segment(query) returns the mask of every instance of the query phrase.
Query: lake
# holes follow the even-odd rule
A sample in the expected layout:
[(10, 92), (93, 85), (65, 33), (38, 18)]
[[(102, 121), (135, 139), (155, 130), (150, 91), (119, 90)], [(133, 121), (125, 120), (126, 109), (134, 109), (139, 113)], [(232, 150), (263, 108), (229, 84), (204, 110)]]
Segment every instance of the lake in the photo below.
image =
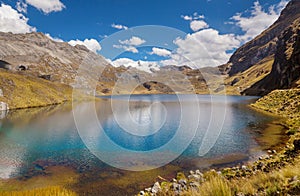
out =
[(72, 106), (69, 102), (63, 105), (12, 111), (1, 115), (0, 126), (0, 183), (0, 189), (4, 189), (8, 186), (12, 189), (18, 190), (55, 185), (62, 185), (81, 194), (110, 195), (131, 195), (153, 184), (158, 175), (171, 180), (177, 172), (199, 169), (204, 170), (231, 166), (252, 160), (265, 153), (267, 149), (277, 147), (282, 141), (284, 128), (276, 123), (279, 119), (253, 110), (247, 105), (255, 101), (257, 97), (199, 95), (125, 95), (123, 96), (101, 97), (96, 102), (76, 103)]

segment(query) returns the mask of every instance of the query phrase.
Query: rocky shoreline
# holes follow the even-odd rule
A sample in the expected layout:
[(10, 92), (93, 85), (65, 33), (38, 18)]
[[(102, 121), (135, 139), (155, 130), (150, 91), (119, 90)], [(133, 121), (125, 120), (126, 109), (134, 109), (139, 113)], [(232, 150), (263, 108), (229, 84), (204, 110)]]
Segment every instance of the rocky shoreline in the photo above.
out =
[(278, 152), (272, 149), (268, 150), (266, 155), (262, 156), (256, 161), (245, 165), (229, 168), (225, 168), (219, 171), (213, 170), (203, 173), (198, 170), (189, 172), (187, 176), (183, 173), (178, 173), (176, 178), (171, 181), (162, 180), (156, 182), (153, 186), (141, 191), (138, 195), (200, 195), (216, 195), (219, 193), (222, 195), (272, 195), (277, 194), (281, 195), (296, 194), (300, 194), (300, 170), (298, 170), (300, 157), (300, 128), (299, 124), (300, 120), (300, 89), (293, 89), (291, 90), (277, 90), (258, 100), (252, 107), (260, 110), (269, 112), (287, 118), (286, 125), (289, 129), (286, 134), (289, 135), (289, 139), (285, 146)]

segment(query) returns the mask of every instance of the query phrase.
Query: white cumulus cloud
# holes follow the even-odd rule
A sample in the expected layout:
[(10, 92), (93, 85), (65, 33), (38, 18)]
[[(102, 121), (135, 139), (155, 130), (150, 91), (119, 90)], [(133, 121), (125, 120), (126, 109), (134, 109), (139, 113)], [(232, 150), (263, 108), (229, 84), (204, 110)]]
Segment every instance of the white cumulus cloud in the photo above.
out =
[[(287, 0), (281, 0), (278, 4), (269, 6), (267, 9), (263, 9), (263, 8), (258, 1), (254, 3), (253, 7), (249, 10), (242, 13), (237, 13), (231, 18), (232, 24), (236, 25), (241, 28), (244, 33), (242, 35), (232, 34), (222, 34), (217, 30), (209, 27), (209, 25), (203, 20), (205, 17), (196, 13), (192, 15), (186, 15), (180, 16), (185, 20), (190, 22), (190, 27), (194, 32), (186, 35), (184, 38), (177, 38), (174, 42), (178, 47), (172, 52), (159, 48), (152, 48), (152, 52), (149, 53), (162, 56), (169, 57), (169, 59), (154, 63), (152, 62), (151, 66), (157, 67), (159, 70), (159, 65), (175, 65), (179, 66), (186, 65), (195, 68), (217, 66), (227, 62), (235, 49), (241, 46), (245, 42), (252, 39), (266, 29), (279, 18), (280, 13), (289, 1)], [(135, 61), (130, 59), (126, 59), (116, 59), (113, 63), (116, 67), (121, 65), (135, 67), (147, 71), (151, 71), (148, 67), (150, 62), (144, 61)], [(133, 47), (130, 50), (137, 52), (133, 48), (146, 42), (141, 39), (132, 37), (131, 39), (120, 41), (121, 45), (115, 46), (120, 48)]]
[(206, 17), (203, 15), (199, 15), (196, 11), (192, 16), (188, 15), (181, 15), (181, 18), (185, 19), (183, 20), (191, 21), (196, 20), (203, 19)]
[(139, 37), (134, 36), (129, 39), (122, 41), (123, 40), (119, 40), (120, 43), (125, 45), (138, 46), (144, 44), (146, 41), (142, 39)]
[(123, 30), (121, 29), (127, 30), (128, 28), (128, 27), (124, 25), (118, 24), (116, 24), (114, 23), (110, 26), (116, 29)]
[(97, 40), (93, 39), (85, 39), (84, 41), (78, 40), (72, 40), (68, 42), (70, 45), (74, 46), (79, 45), (83, 45), (85, 46), (90, 50), (96, 53), (101, 50), (101, 46), (99, 42)]
[(173, 42), (179, 47), (171, 54), (170, 59), (160, 62), (165, 65), (187, 65), (194, 68), (213, 66), (217, 66), (227, 62), (232, 54), (231, 53), (243, 43), (252, 39), (266, 29), (279, 18), (280, 13), (289, 1), (290, 0), (281, 0), (278, 4), (269, 6), (265, 11), (257, 0), (249, 11), (245, 11), (251, 14), (247, 16), (245, 12), (236, 14), (230, 19), (234, 22), (232, 24), (239, 26), (244, 31), (243, 35), (229, 34), (221, 34), (218, 30), (210, 28), (204, 20), (204, 16), (199, 16), (196, 12), (191, 16), (188, 15), (184, 16), (180, 16), (185, 20), (190, 21), (191, 29), (196, 32), (187, 35), (184, 39), (179, 38)]
[(282, 0), (282, 1), (277, 4), (278, 5), (273, 5), (268, 8), (269, 9), (265, 11), (260, 4), (259, 1), (256, 1), (250, 12), (250, 17), (247, 17), (243, 16), (243, 13), (238, 13), (231, 18), (237, 26), (238, 26), (243, 30), (244, 34), (244, 35), (239, 36), (239, 39), (244, 42), (248, 41), (252, 39), (258, 35), (263, 31), (266, 29), (277, 20), (282, 10), (286, 5), (289, 2), (286, 0)]
[(217, 66), (227, 62), (231, 54), (228, 54), (227, 51), (232, 50), (240, 46), (240, 41), (236, 38), (234, 34), (227, 34), (221, 35), (217, 30), (213, 29), (205, 29), (192, 34), (188, 34), (184, 39), (179, 38), (173, 42), (178, 46), (175, 53), (171, 55), (171, 59), (165, 60), (161, 62), (165, 65), (179, 65), (177, 66), (187, 65), (191, 67), (196, 68), (212, 66)]
[(172, 53), (168, 50), (160, 48), (153, 47), (152, 50), (153, 51), (149, 53), (152, 55), (155, 54), (156, 55), (166, 57), (170, 56)]
[(126, 51), (134, 53), (138, 53), (139, 52), (137, 48), (132, 46), (124, 45), (113, 45), (114, 48), (122, 49)]
[(137, 48), (136, 47), (141, 45), (145, 43), (146, 41), (142, 39), (139, 37), (134, 36), (129, 39), (125, 40), (119, 40), (120, 45), (119, 43), (119, 45), (116, 44), (112, 46), (115, 48), (122, 49), (126, 51), (134, 53), (138, 53), (139, 52)]
[(65, 5), (59, 0), (26, 0), (26, 3), (40, 10), (46, 14), (48, 14), (52, 12), (56, 12), (61, 11), (65, 8)]
[(27, 13), (27, 6), (28, 8), (27, 4), (22, 1), (18, 1), (16, 5), (16, 9), (20, 12)]
[(14, 9), (10, 6), (2, 3), (0, 9), (0, 31), (5, 32), (20, 33), (24, 33), (35, 32), (36, 30), (36, 28), (29, 25), (28, 24), (28, 20), (30, 20), (20, 13), (16, 12), (18, 11)]
[(206, 17), (203, 15), (199, 15), (196, 11), (192, 16), (188, 15), (183, 15), (180, 17), (187, 21), (190, 21), (190, 28), (195, 32), (209, 27), (209, 26), (203, 19)]
[(52, 37), (49, 33), (45, 33), (46, 36), (52, 40), (58, 42), (65, 42), (61, 39), (56, 37)]
[(193, 20), (193, 17), (191, 16), (185, 15), (180, 16), (185, 20), (189, 21)]
[(201, 20), (193, 20), (195, 21), (191, 21), (190, 26), (190, 27), (194, 32), (198, 31), (202, 29), (208, 28), (209, 26), (205, 21)]
[(140, 70), (143, 71), (151, 73), (153, 69), (154, 70), (159, 70), (160, 67), (158, 63), (157, 62), (143, 61), (135, 61), (131, 59), (127, 58), (120, 58), (111, 62), (112, 65), (116, 67), (123, 66), (128, 67), (132, 67)]

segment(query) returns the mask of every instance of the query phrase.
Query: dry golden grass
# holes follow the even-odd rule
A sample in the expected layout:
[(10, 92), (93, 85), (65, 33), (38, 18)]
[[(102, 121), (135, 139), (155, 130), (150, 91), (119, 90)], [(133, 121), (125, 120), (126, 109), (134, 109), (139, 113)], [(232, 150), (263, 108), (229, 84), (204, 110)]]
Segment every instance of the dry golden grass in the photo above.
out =
[(199, 187), (199, 193), (194, 192), (191, 193), (195, 195), (208, 196), (218, 196), (233, 195), (229, 182), (225, 179), (219, 176), (214, 176), (210, 178)]
[[(263, 190), (268, 195), (277, 194), (278, 192), (281, 193), (291, 188), (298, 188), (300, 191), (300, 182), (298, 182), (296, 178), (300, 176), (300, 166), (299, 162), (300, 160), (298, 157), (293, 164), (290, 164), (280, 170), (276, 170), (269, 173), (262, 172), (258, 172), (258, 173), (248, 178), (231, 180), (230, 185), (237, 193), (241, 192), (245, 194), (253, 195), (253, 194), (257, 193), (257, 190)], [(294, 181), (291, 179), (295, 178)]]
[[(300, 158), (297, 158), (293, 164), (289, 164), (285, 167), (279, 170), (275, 170), (268, 173), (260, 171), (253, 175), (249, 177), (245, 178), (235, 178), (228, 180), (224, 177), (215, 173), (210, 172), (205, 174), (206, 181), (199, 186), (197, 191), (189, 189), (181, 195), (204, 196), (227, 196), (236, 195), (242, 193), (245, 195), (276, 195), (280, 194), (283, 195), (287, 194), (291, 192), (296, 193), (300, 191), (300, 181), (296, 178), (300, 176)], [(161, 195), (174, 195), (169, 192)]]
[[(255, 65), (245, 71), (241, 73), (239, 73), (231, 77), (229, 77), (224, 80), (226, 87), (226, 94), (240, 95), (240, 91), (241, 92), (250, 87), (257, 82), (261, 80), (269, 74), (272, 68), (272, 66), (274, 62), (274, 57), (267, 57)], [(237, 83), (232, 86), (231, 87), (231, 82), (238, 78), (239, 80)]]
[(66, 189), (65, 187), (69, 187), (78, 182), (79, 175), (72, 169), (65, 167), (58, 166), (54, 166), (46, 169), (47, 175), (40, 175), (24, 180), (12, 179), (4, 180), (0, 180), (0, 196), (3, 195), (7, 196), (32, 195), (50, 196), (55, 195), (77, 195), (71, 191)]
[(56, 104), (62, 103), (68, 100), (71, 100), (72, 96), (72, 89), (70, 86), (62, 84), (54, 83), (46, 80), (33, 77), (20, 75), (18, 74), (10, 73), (4, 70), (0, 70), (0, 87), (3, 91), (5, 97), (0, 97), (0, 101), (8, 103), (10, 109), (26, 108), (31, 107), (38, 107)]
[[(60, 104), (73, 99), (77, 101), (98, 99), (93, 96), (89, 96), (78, 90), (74, 90), (71, 86), (59, 83), (57, 83), (34, 77), (23, 75), (13, 73), (0, 69), (0, 89), (2, 89), (4, 96), (0, 98), (0, 102), (4, 102), (7, 103), (10, 109), (18, 109), (40, 107)], [(75, 95), (74, 97), (71, 95)]]
[(3, 192), (0, 191), (0, 195), (3, 196), (77, 196), (77, 194), (76, 193), (61, 187), (57, 186), (52, 186), (54, 187), (49, 187), (36, 189), (30, 190), (21, 191)]
[(273, 113), (287, 118), (287, 122), (286, 123), (288, 127), (292, 129), (291, 132), (294, 128), (296, 130), (300, 128), (300, 89), (292, 89), (288, 90), (276, 90), (267, 95), (260, 99), (254, 104), (252, 106), (258, 109)]

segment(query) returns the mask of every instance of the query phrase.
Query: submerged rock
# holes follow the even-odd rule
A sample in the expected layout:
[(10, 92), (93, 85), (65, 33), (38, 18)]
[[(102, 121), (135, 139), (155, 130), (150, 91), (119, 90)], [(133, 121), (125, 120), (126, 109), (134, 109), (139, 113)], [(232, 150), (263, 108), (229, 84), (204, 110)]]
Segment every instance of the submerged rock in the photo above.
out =
[(46, 169), (44, 167), (39, 164), (35, 164), (34, 168), (36, 169), (34, 170), (40, 171), (44, 171)]

